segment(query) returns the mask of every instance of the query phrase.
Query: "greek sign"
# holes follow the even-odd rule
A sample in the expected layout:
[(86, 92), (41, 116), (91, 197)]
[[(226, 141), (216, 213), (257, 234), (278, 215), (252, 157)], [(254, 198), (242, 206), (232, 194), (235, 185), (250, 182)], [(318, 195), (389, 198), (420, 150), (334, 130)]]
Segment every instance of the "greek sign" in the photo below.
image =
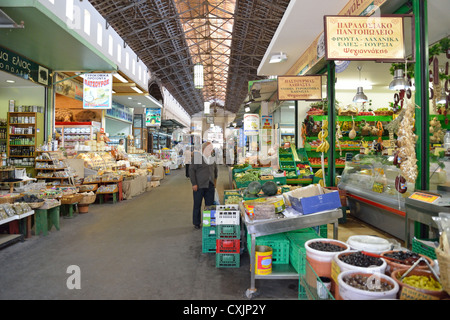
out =
[(83, 90), (83, 109), (112, 109), (112, 74), (91, 73), (84, 75)]
[(48, 86), (50, 82), (50, 73), (51, 73), (49, 69), (34, 62), (14, 52), (0, 46), (0, 70), (14, 75), (21, 78), (37, 83)]
[(322, 100), (322, 77), (314, 75), (312, 76), (278, 76), (278, 100), (282, 101), (297, 100)]
[(405, 61), (405, 54), (403, 17), (394, 16), (382, 17), (337, 16), (324, 16), (325, 30), (326, 60), (364, 60), (387, 61)]

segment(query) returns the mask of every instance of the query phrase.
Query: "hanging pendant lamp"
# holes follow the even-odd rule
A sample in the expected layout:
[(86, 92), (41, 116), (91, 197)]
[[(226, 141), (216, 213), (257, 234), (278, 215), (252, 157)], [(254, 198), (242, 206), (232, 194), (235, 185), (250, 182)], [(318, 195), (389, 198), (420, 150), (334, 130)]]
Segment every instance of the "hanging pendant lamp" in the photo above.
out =
[(403, 69), (396, 69), (394, 72), (394, 78), (390, 84), (389, 87), (390, 90), (405, 90), (409, 88), (409, 87), (404, 77), (404, 73)]
[[(367, 102), (368, 100), (367, 96), (364, 94), (362, 85), (361, 87), (360, 85), (358, 88), (357, 86), (357, 92), (353, 99), (354, 104), (355, 103), (358, 103)], [(361, 71), (362, 67), (360, 66), (356, 67), (359, 71), (359, 81), (361, 84)]]

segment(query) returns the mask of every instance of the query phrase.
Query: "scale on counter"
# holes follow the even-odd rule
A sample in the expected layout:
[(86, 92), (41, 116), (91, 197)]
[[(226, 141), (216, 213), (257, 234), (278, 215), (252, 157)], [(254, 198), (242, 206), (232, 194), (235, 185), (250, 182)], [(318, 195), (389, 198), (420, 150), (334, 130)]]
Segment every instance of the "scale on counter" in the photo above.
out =
[(413, 193), (409, 198), (410, 199), (432, 204), (437, 206), (446, 207), (450, 207), (450, 185), (440, 185), (436, 188), (438, 193), (434, 193), (426, 191), (418, 191)]

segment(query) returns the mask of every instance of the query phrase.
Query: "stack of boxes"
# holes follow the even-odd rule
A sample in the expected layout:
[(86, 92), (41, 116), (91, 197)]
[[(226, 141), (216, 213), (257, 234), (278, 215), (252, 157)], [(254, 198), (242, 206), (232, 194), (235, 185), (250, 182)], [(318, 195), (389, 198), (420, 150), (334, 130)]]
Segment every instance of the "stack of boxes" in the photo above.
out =
[(216, 268), (236, 268), (240, 267), (240, 213), (238, 205), (217, 205), (215, 212), (216, 234)]
[(215, 206), (210, 206), (204, 208), (202, 215), (203, 222), (202, 225), (202, 253), (216, 253), (216, 230), (215, 213), (216, 209)]

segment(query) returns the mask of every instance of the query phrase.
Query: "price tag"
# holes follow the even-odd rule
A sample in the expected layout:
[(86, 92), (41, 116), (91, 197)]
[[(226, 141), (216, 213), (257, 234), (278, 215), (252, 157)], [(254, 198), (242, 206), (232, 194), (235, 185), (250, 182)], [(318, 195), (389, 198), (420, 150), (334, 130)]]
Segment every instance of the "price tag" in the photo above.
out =
[(435, 201), (440, 198), (440, 196), (432, 194), (430, 194), (419, 192), (415, 192), (408, 198), (429, 203), (433, 203)]

